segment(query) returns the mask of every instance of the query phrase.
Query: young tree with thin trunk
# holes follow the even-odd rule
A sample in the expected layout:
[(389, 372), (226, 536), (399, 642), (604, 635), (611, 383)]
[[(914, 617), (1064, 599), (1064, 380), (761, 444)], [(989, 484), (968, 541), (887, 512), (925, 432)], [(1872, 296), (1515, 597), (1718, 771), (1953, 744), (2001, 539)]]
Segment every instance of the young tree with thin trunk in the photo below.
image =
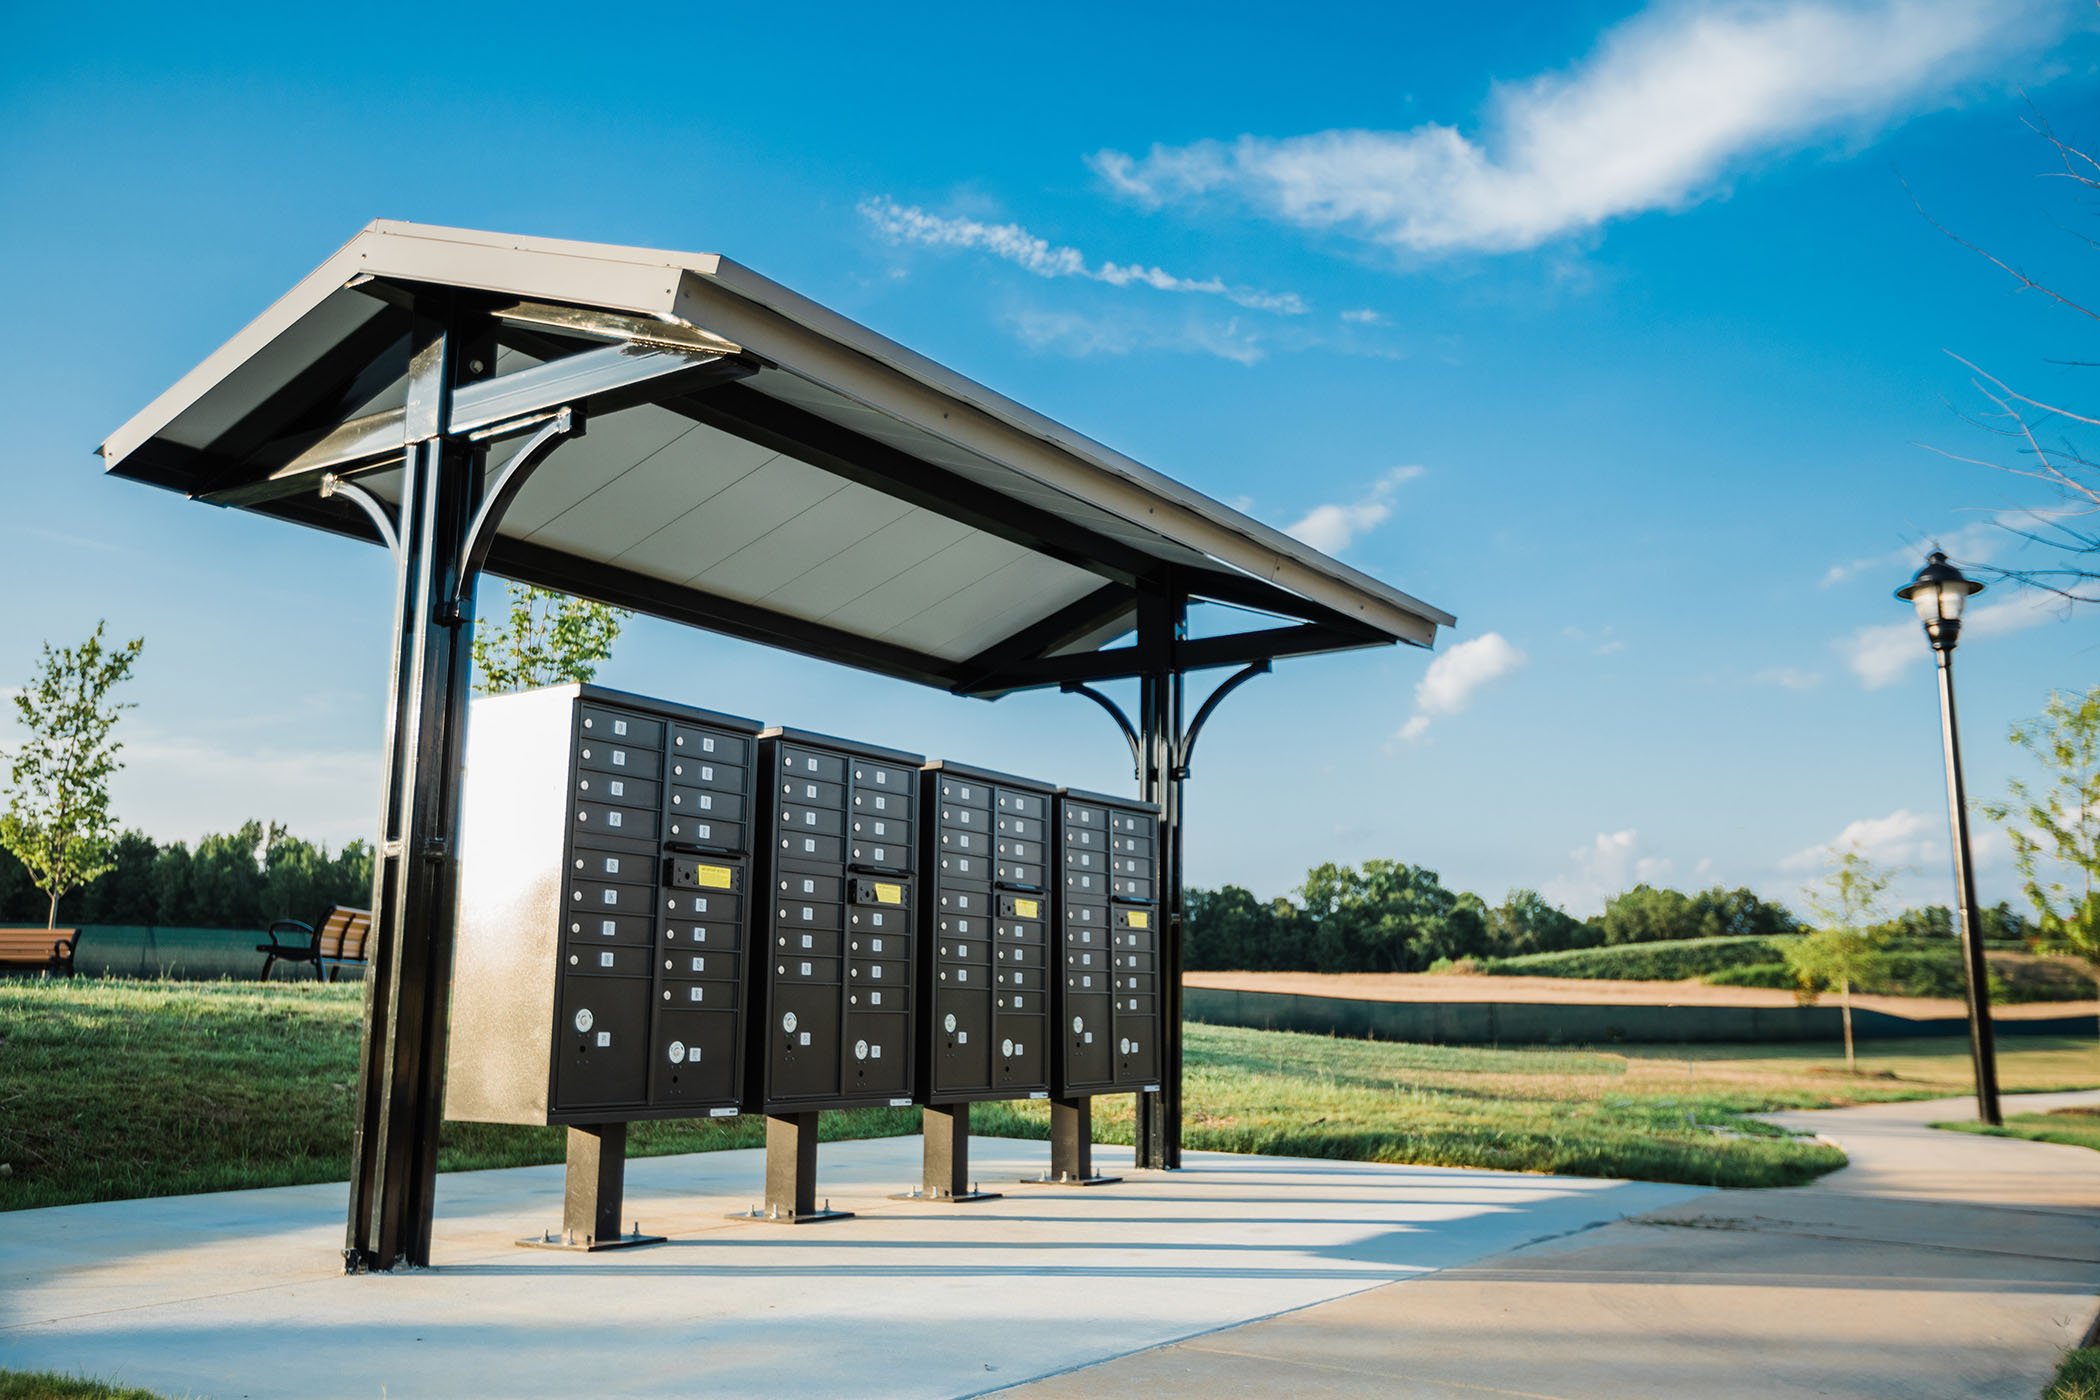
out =
[(2042, 715), (2012, 727), (2009, 740), (2032, 756), (2048, 777), (2039, 791), (2018, 777), (2009, 782), (2007, 800), (1985, 805), (1986, 815), (2005, 826), (2027, 897), (2037, 913), (2035, 950), (2068, 954), (2083, 960), (2100, 993), (2100, 685), (2080, 697), (2053, 692)]
[(591, 681), (599, 664), (607, 660), (629, 613), (597, 602), (545, 589), (509, 584), (510, 609), (505, 620), (478, 629), (471, 648), (485, 694), (503, 694), (549, 684)]
[(1804, 891), (1818, 926), (1785, 949), (1785, 957), (1802, 990), (1811, 1000), (1819, 991), (1836, 990), (1840, 998), (1847, 1073), (1857, 1073), (1851, 999), (1852, 988), (1871, 971), (1879, 957), (1887, 920), (1880, 901), (1894, 874), (1875, 866), (1855, 849), (1836, 853), (1827, 876)]
[(123, 766), (116, 757), (123, 746), (111, 736), (118, 719), (134, 704), (111, 698), (116, 688), (128, 679), (144, 644), (142, 637), (114, 646), (104, 643), (106, 624), (99, 621), (93, 634), (77, 647), (59, 648), (43, 645), (37, 678), (13, 695), (18, 721), (26, 737), (13, 755), (7, 808), (0, 816), (0, 842), (19, 859), (48, 901), (48, 927), (56, 928), (59, 899), (111, 869), (116, 830), (107, 793), (110, 777)]

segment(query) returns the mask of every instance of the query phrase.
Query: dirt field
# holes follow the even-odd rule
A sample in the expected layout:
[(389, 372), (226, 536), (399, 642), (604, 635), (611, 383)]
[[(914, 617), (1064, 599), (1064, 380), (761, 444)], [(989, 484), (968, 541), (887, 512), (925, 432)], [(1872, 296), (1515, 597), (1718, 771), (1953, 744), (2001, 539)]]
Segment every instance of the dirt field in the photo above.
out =
[[(1327, 974), (1296, 972), (1187, 972), (1184, 979), (1188, 987), (1275, 992), (1358, 1000), (1405, 1002), (1489, 1002), (1579, 1005), (1655, 1005), (1780, 1007), (1797, 1004), (1792, 993), (1777, 989), (1716, 986), (1696, 981), (1587, 980), (1539, 977), (1415, 974)], [(1964, 1016), (1964, 1003), (1954, 999), (1856, 996), (1854, 1006), (1912, 1020)], [(2100, 1016), (2100, 1002), (2086, 1001), (1993, 1006), (1993, 1020), (2045, 1019), (2078, 1016)], [(1835, 1005), (1835, 997), (1825, 997), (1822, 1003)]]

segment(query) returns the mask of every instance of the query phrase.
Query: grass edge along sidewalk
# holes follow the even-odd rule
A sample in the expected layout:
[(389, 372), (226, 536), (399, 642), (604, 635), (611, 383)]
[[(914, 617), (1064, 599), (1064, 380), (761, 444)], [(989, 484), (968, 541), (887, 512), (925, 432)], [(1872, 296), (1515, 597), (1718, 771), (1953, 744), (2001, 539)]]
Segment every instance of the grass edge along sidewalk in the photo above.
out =
[[(1531, 1171), (1727, 1186), (1793, 1186), (1843, 1164), (1837, 1150), (1747, 1117), (1762, 1111), (1962, 1094), (1967, 1088), (1967, 1048), (1958, 1042), (1914, 1041), (1872, 1047), (1856, 1080), (1835, 1072), (1833, 1047), (1624, 1047), (1609, 1053), (1540, 1048), (1439, 1047), (1190, 1025), (1185, 1143), (1193, 1149)], [(346, 1179), (362, 989), (306, 984), (0, 981), (0, 1209)], [(447, 1123), (439, 1166), (447, 1171), (561, 1161), (563, 1130)], [(2007, 1090), (2100, 1087), (2100, 1043), (2035, 1039), (2001, 1052)], [(629, 1147), (638, 1156), (761, 1145), (764, 1124), (755, 1118), (636, 1124)], [(914, 1108), (824, 1115), (827, 1138), (888, 1136), (918, 1131)], [(1047, 1137), (1045, 1104), (982, 1104), (972, 1125), (986, 1135)], [(1127, 1095), (1100, 1103), (1096, 1134), (1106, 1142), (1130, 1142), (1132, 1101)]]

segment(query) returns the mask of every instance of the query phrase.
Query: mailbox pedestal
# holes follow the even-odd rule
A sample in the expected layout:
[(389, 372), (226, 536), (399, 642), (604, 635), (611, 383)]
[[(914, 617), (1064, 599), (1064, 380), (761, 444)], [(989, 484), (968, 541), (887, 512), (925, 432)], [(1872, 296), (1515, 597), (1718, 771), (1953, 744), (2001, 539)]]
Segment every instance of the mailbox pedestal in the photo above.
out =
[(730, 1218), (790, 1225), (844, 1217), (816, 1204), (817, 1115), (823, 1110), (912, 1105), (917, 855), (917, 771), (924, 757), (779, 727), (763, 732), (759, 742), (757, 922), (749, 989), (751, 997), (748, 1103), (768, 1115), (766, 1197), (763, 1208)]
[(923, 1109), (923, 1172), (921, 1188), (893, 1195), (890, 1199), (959, 1204), (1000, 1199), (1003, 1193), (976, 1191), (969, 1165), (970, 1104), (966, 1101), (954, 1104), (928, 1105)]
[(626, 1122), (595, 1125), (573, 1125), (568, 1129), (564, 1216), (561, 1233), (527, 1237), (516, 1242), (527, 1247), (593, 1252), (662, 1243), (666, 1237), (622, 1230)]

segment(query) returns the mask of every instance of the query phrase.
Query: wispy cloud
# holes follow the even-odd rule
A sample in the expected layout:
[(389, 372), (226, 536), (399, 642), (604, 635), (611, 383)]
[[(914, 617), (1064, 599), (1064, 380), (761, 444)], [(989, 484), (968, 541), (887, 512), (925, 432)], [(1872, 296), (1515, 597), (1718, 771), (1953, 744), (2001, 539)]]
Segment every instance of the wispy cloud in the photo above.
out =
[(1028, 348), (1083, 358), (1098, 355), (1121, 355), (1148, 349), (1207, 354), (1249, 366), (1262, 362), (1269, 350), (1264, 338), (1243, 327), (1237, 318), (1218, 323), (1199, 318), (1168, 324), (1141, 318), (1081, 315), (1077, 313), (1024, 307), (1007, 314), (1006, 325)]
[(1465, 710), (1480, 690), (1520, 670), (1528, 661), (1527, 655), (1498, 633), (1491, 632), (1454, 646), (1431, 663), (1415, 690), (1416, 713), (1399, 729), (1396, 738), (1410, 742), (1423, 737), (1435, 717), (1454, 715)]
[(1962, 81), (2002, 68), (2006, 55), (2030, 48), (2062, 28), (2068, 8), (2035, 0), (1794, 0), (1758, 5), (1715, 2), (1658, 4), (1608, 31), (1593, 53), (1569, 69), (1495, 87), (1480, 134), (1432, 122), (1401, 131), (1333, 130), (1282, 139), (1255, 137), (1153, 148), (1143, 157), (1103, 150), (1090, 163), (1114, 190), (1152, 206), (1223, 194), (1293, 226), (1343, 233), (1411, 254), (1518, 251), (1648, 210), (1680, 208), (1717, 189), (1725, 176), (1755, 156), (1799, 148), (1834, 133), (1855, 134), (1942, 100)]
[[(1860, 628), (1833, 644), (1866, 689), (1877, 689), (1896, 681), (1913, 666), (1925, 663), (1931, 653), (1920, 624), (1913, 618)], [(1972, 608), (1964, 617), (1962, 640), (2000, 636), (2065, 619), (2067, 605), (2054, 594), (2023, 588), (1998, 601)]]
[(1380, 476), (1363, 496), (1352, 502), (1323, 504), (1315, 507), (1287, 529), (1287, 533), (1319, 550), (1333, 554), (1347, 548), (1356, 538), (1383, 523), (1392, 513), (1392, 497), (1399, 486), (1422, 476), (1426, 469), (1417, 464), (1394, 468)]
[(1997, 512), (1921, 543), (1908, 543), (1895, 549), (1830, 566), (1818, 582), (1825, 589), (1868, 574), (1899, 580), (1922, 564), (1928, 551), (1938, 549), (1962, 564), (1981, 563), (1994, 559), (2003, 547), (2025, 543), (2025, 537), (2037, 535), (2073, 516), (2091, 511), (2089, 507), (2025, 507)]
[(1293, 316), (1309, 310), (1304, 300), (1294, 292), (1274, 292), (1228, 283), (1216, 276), (1198, 279), (1175, 275), (1157, 266), (1090, 261), (1078, 248), (1053, 244), (1016, 223), (990, 224), (967, 218), (946, 217), (883, 197), (863, 199), (857, 210), (879, 235), (894, 243), (933, 248), (985, 252), (1043, 278), (1077, 278), (1117, 287), (1143, 287), (1159, 291), (1218, 297), (1250, 310)]
[(1763, 669), (1753, 678), (1757, 684), (1776, 686), (1793, 691), (1807, 691), (1817, 688), (1823, 679), (1820, 673), (1788, 666), (1777, 666)]
[(1344, 310), (1340, 314), (1340, 320), (1349, 324), (1371, 326), (1380, 326), (1388, 324), (1388, 319), (1384, 313), (1370, 308), (1356, 308)]

